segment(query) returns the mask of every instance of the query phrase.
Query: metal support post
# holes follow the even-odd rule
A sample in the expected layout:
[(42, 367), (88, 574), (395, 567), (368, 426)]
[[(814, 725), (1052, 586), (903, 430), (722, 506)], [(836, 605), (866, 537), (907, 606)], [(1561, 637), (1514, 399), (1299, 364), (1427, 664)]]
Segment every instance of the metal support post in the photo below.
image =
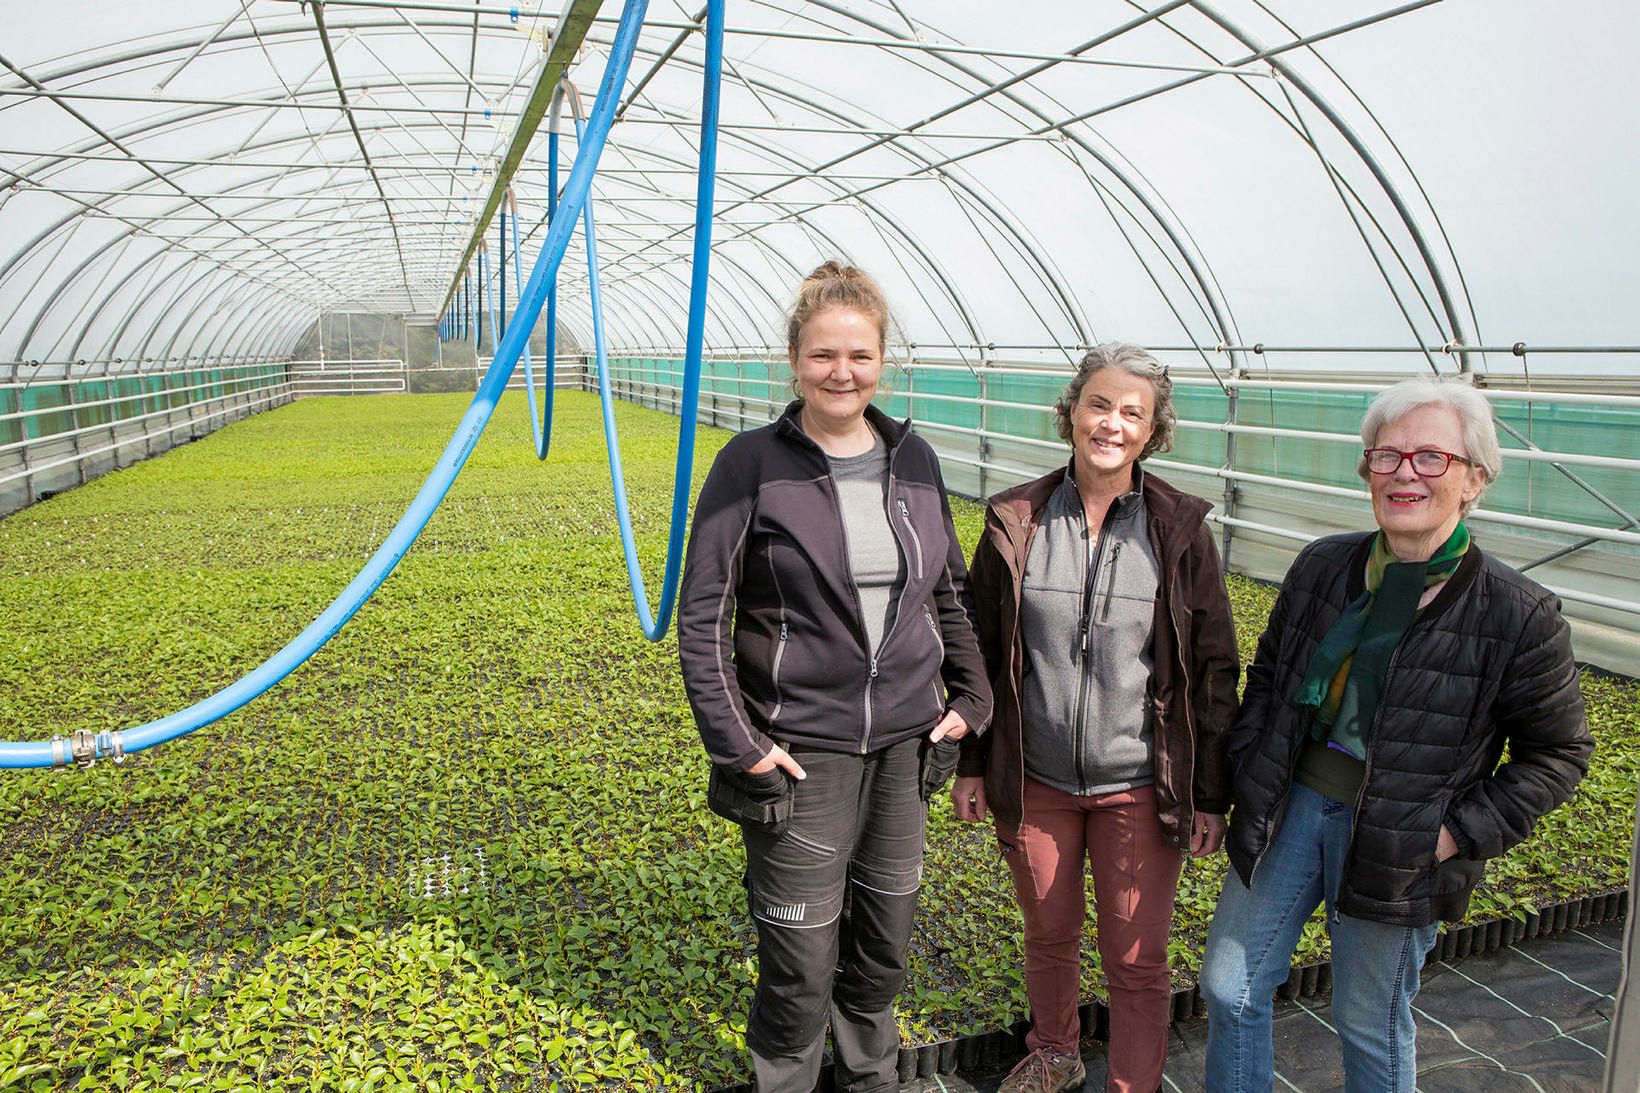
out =
[[(1226, 477), (1223, 493), (1223, 515), (1227, 518), (1221, 524), (1221, 565), (1226, 572), (1230, 570), (1233, 527), (1231, 522), (1236, 516), (1239, 488), (1234, 478)], [(1227, 471), (1236, 471), (1236, 453), (1238, 432), (1232, 430), (1226, 433), (1224, 466)], [(1227, 393), (1227, 424), (1238, 425), (1240, 386), (1231, 385)], [(1237, 379), (1245, 378), (1245, 367), (1233, 366), (1230, 373)]]

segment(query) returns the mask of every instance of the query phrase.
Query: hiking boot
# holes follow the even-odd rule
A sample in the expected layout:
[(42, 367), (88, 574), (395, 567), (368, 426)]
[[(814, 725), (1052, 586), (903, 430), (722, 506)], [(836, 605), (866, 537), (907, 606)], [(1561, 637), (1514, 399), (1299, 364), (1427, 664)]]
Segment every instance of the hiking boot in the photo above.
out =
[(1039, 1048), (1025, 1056), (999, 1085), (997, 1093), (1060, 1093), (1067, 1090), (1079, 1090), (1083, 1086), (1086, 1075), (1085, 1066), (1077, 1053), (1057, 1054), (1045, 1048)]

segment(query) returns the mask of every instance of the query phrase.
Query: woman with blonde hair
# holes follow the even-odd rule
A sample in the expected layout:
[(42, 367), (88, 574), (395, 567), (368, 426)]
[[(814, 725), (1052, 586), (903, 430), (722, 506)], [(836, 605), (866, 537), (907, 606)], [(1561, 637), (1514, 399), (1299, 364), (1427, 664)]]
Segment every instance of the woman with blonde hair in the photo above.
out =
[(798, 397), (774, 423), (733, 437), (714, 460), (697, 504), (681, 592), (678, 628), (683, 676), (698, 728), (712, 763), (709, 805), (741, 825), (746, 850), (748, 902), (758, 937), (759, 976), (746, 1036), (760, 1093), (808, 1093), (816, 1087), (829, 1015), (837, 1089), (860, 1093), (896, 1090), (899, 1039), (892, 1006), (905, 977), (906, 953), (920, 880), (928, 798), (956, 766), (956, 741), (989, 721), (991, 696), (965, 608), (967, 576), (935, 454), (925, 441), (872, 406), (883, 368), (890, 312), (878, 286), (857, 268), (828, 261), (805, 279), (788, 322), (788, 356)]

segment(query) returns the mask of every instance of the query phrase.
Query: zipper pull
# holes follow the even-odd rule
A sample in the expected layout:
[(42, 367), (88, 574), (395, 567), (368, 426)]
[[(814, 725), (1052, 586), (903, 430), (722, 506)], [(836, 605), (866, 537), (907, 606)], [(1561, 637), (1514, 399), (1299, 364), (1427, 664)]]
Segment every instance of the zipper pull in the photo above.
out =
[(1122, 542), (1117, 542), (1112, 545), (1110, 562), (1108, 567), (1109, 573), (1107, 580), (1106, 597), (1103, 603), (1100, 616), (1101, 625), (1108, 621), (1115, 588), (1116, 565), (1122, 546)]
[(788, 638), (788, 622), (782, 621), (780, 625), (779, 640), (784, 643)]
[(903, 518), (909, 523), (909, 514), (907, 505), (903, 498), (898, 498), (897, 502), (899, 510)]
[(877, 677), (878, 673), (878, 663), (876, 657), (873, 657), (870, 662), (869, 677), (873, 679)]

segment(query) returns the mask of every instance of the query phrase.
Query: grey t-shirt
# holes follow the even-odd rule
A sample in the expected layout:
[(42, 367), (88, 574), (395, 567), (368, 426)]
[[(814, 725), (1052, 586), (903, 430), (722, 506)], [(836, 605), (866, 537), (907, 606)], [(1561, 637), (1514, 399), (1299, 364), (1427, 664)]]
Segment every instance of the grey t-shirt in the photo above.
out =
[(1025, 768), (1033, 779), (1077, 795), (1109, 793), (1154, 781), (1152, 712), (1148, 700), (1153, 664), (1151, 646), (1159, 568), (1146, 531), (1140, 469), (1135, 468), (1135, 490), (1114, 501), (1097, 541), (1091, 550), (1079, 495), (1069, 475), (1048, 502), (1028, 553), (1023, 581), (1020, 623), (1025, 650), (1025, 675), (1021, 686)]
[(904, 562), (887, 516), (888, 452), (879, 436), (870, 451), (852, 457), (827, 456), (839, 499), (851, 572), (858, 591), (871, 656), (875, 655), (884, 635), (892, 625), (893, 591), (904, 579)]

